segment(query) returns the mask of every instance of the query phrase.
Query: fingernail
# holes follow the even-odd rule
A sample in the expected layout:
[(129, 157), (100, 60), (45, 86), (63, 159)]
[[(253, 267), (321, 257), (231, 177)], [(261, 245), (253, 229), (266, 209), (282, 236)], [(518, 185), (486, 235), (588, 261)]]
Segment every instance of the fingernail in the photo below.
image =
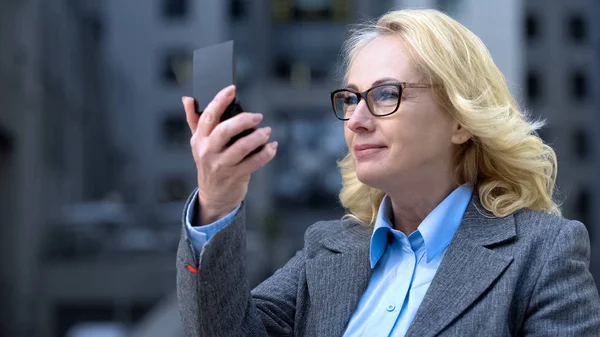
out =
[(252, 120), (255, 122), (259, 122), (263, 119), (263, 115), (259, 113), (255, 113), (254, 115), (253, 113)]
[(182, 103), (186, 103), (185, 102), (187, 98), (187, 96), (182, 96)]
[(271, 133), (271, 127), (265, 127), (261, 129), (265, 130), (262, 132), (266, 132), (264, 133), (268, 135)]
[(278, 146), (278, 142), (276, 141), (271, 143), (271, 148), (274, 150), (276, 150)]
[(229, 97), (233, 95), (235, 91), (235, 87), (234, 85), (230, 85), (229, 87), (228, 85), (226, 92), (226, 96)]

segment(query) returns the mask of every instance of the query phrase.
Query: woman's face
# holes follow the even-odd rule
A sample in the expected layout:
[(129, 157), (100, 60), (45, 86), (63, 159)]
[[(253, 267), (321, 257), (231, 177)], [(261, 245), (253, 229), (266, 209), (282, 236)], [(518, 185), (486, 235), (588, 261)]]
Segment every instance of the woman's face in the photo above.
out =
[[(358, 178), (361, 182), (384, 191), (398, 184), (417, 183), (441, 175), (448, 176), (452, 158), (453, 144), (458, 144), (467, 140), (463, 129), (445, 112), (434, 102), (432, 88), (407, 88), (403, 90), (398, 110), (389, 116), (375, 117), (370, 113), (364, 100), (361, 100), (349, 120), (345, 122), (345, 136), (348, 147), (356, 159), (356, 169)], [(399, 37), (383, 36), (373, 40), (362, 49), (350, 66), (347, 87), (362, 92), (383, 81), (393, 83), (403, 82), (422, 83), (422, 79), (410, 64), (406, 48)]]

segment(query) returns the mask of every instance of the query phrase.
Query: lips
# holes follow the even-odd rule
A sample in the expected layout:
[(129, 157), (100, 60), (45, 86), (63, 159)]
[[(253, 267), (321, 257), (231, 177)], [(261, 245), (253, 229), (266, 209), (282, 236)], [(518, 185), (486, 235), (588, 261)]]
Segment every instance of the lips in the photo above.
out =
[(386, 148), (386, 146), (377, 144), (360, 144), (354, 146), (354, 153), (355, 157), (359, 160), (368, 158), (368, 157), (376, 154)]
[(354, 148), (355, 152), (357, 152), (372, 149), (378, 149), (386, 147), (384, 145), (370, 144), (361, 144), (359, 145), (355, 145)]

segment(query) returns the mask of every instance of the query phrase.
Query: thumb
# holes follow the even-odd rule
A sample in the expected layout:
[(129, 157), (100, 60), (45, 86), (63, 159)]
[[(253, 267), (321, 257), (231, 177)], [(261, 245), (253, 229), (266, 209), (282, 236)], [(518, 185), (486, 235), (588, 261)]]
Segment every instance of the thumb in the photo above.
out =
[(195, 108), (194, 99), (191, 97), (183, 96), (182, 101), (186, 115), (186, 119), (192, 133), (192, 135), (195, 133), (198, 123), (200, 115), (196, 113)]

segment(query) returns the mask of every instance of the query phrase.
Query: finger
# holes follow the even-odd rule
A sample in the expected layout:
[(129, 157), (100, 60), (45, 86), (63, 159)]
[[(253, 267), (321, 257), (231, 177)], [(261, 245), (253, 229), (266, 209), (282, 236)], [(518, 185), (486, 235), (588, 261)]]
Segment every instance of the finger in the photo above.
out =
[(245, 159), (239, 164), (238, 168), (238, 172), (243, 175), (251, 174), (268, 163), (275, 157), (277, 149), (278, 143), (277, 141), (266, 144), (261, 151)]
[(227, 165), (230, 166), (236, 165), (243, 161), (245, 157), (260, 146), (266, 144), (271, 134), (271, 127), (266, 127), (264, 128), (258, 129), (247, 135), (239, 139), (222, 153), (222, 161)]
[(192, 133), (192, 135), (194, 134), (197, 128), (198, 123), (200, 115), (195, 112), (194, 100), (193, 98), (184, 96), (183, 98), (182, 96), (182, 101), (186, 115), (186, 119)]
[(197, 131), (202, 136), (208, 136), (219, 122), (220, 119), (226, 108), (233, 100), (235, 96), (235, 85), (230, 85), (220, 91), (204, 110), (201, 115), (199, 121)]
[(259, 113), (254, 113), (244, 112), (233, 117), (218, 124), (211, 133), (208, 145), (210, 149), (220, 152), (230, 140), (230, 139), (248, 129), (254, 128), (259, 124), (263, 117), (263, 115)]

